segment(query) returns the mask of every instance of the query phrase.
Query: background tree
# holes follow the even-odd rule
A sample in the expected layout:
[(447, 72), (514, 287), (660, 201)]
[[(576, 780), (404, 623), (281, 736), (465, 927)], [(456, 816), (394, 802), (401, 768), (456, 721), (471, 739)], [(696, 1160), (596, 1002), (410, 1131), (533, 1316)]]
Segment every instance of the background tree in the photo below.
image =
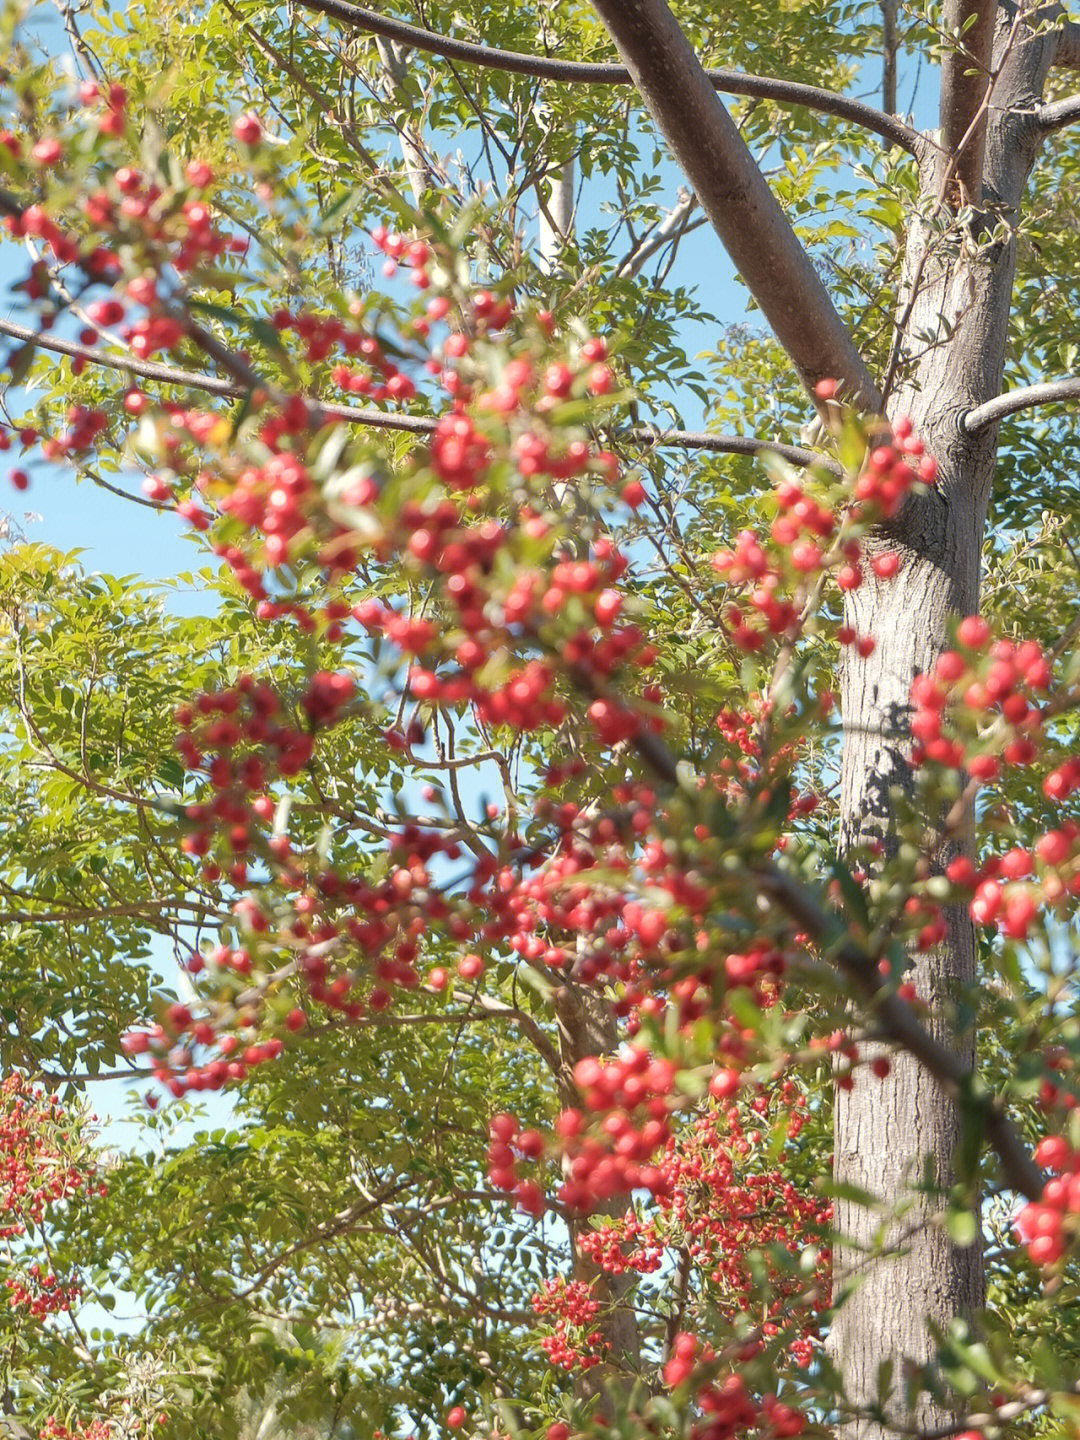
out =
[[(630, 1377), (666, 1375), (678, 1395), (706, 1342), (746, 1350), (748, 1394), (714, 1423), (784, 1430), (789, 1399), (869, 1433), (884, 1424), (948, 1428), (990, 1387), (1002, 1416), (1067, 1402), (1073, 1340), (1009, 1349), (1002, 1337), (1053, 1324), (993, 1206), (1010, 1188), (1038, 1201), (1042, 1182), (1004, 1106), (1069, 1095), (1069, 962), (1030, 931), (1037, 895), (1067, 909), (1075, 835), (1046, 806), (1070, 799), (1070, 671), (1048, 701), (1045, 794), (1030, 784), (1031, 708), (1045, 651), (1068, 659), (1071, 517), (1061, 423), (1003, 419), (1077, 392), (1068, 380), (997, 397), (1071, 363), (1072, 100), (1048, 98), (1080, 49), (1065, 12), (985, 3), (900, 15), (886, 8), (740, 6), (722, 38), (708, 8), (658, 2), (419, 14), (420, 28), (337, 0), (64, 16), (87, 87), (70, 116), (50, 65), (16, 53), (10, 75), (7, 216), (33, 253), (26, 298), (61, 333), (0, 325), (13, 338), (12, 374), (47, 386), (36, 427), (101, 485), (114, 485), (123, 431), (148, 471), (148, 502), (203, 524), (233, 571), (213, 620), (174, 622), (119, 582), (89, 582), (56, 555), (22, 548), (7, 558), (11, 808), (11, 1061), (71, 1083), (113, 1064), (121, 1034), (148, 1007), (152, 932), (200, 971), (205, 936), (240, 980), (159, 1013), (199, 1046), (258, 1023), (274, 1057), (299, 1010), (292, 981), (232, 903), (248, 884), (298, 888), (277, 850), (223, 841), (198, 818), (175, 855), (176, 801), (214, 749), (181, 702), (183, 771), (161, 729), (166, 697), (250, 693), (234, 688), (241, 671), (301, 701), (280, 771), (269, 773), (268, 844), (287, 832), (298, 851), (379, 888), (431, 783), (444, 797), (438, 867), (472, 855), (480, 867), (473, 912), (449, 889), (414, 938), (436, 976), (410, 1010), (417, 955), (369, 962), (385, 939), (349, 932), (364, 962), (332, 946), (347, 922), (311, 874), (300, 913), (321, 916), (332, 964), (309, 954), (315, 1003), (331, 1010), (238, 1101), (243, 1122), (164, 1160), (129, 1158), (114, 1172), (109, 1196), (73, 1238), (162, 1309), (138, 1342), (173, 1376), (177, 1427), (219, 1422), (238, 1389), (283, 1384), (284, 1417), (323, 1414), (329, 1388), (337, 1423), (439, 1416), (476, 1391), (514, 1404), (502, 1424), (556, 1413), (538, 1384), (530, 1332), (533, 1293), (554, 1314), (549, 1351), (583, 1373), (568, 1401), (635, 1428)], [(494, 1225), (482, 1118), (512, 1110), (544, 1139), (560, 1108), (597, 1087), (581, 1067), (635, 1030), (668, 1050), (690, 1096), (734, 1103), (702, 1119), (677, 1117), (649, 1210), (621, 1231), (624, 1185), (569, 1198), (536, 1230)], [(462, 605), (444, 590), (432, 486), (468, 492), (483, 477), (476, 514), (521, 526), (522, 486), (537, 514), (507, 543), (511, 572), (579, 556), (589, 609), (554, 586), (547, 618), (483, 638), (497, 705), (442, 681), (426, 658)], [(524, 887), (520, 850), (557, 866), (567, 845), (627, 845), (610, 811), (634, 806), (668, 864), (663, 911), (595, 876), (586, 914), (544, 912), (542, 956), (499, 925), (491, 855)], [(408, 435), (430, 433), (437, 400), (423, 384), (424, 328), (450, 315), (465, 335), (463, 368), (488, 395), (504, 380), (505, 362), (570, 365), (464, 434), (437, 437), (429, 464)], [(708, 322), (707, 300), (678, 283), (686, 234), (708, 220), (768, 323), (770, 334), (727, 331), (708, 358), (711, 382), (681, 352), (691, 322)], [(839, 1299), (831, 1322), (812, 1238), (823, 1221), (828, 1118), (815, 1039), (848, 1022), (862, 1077), (835, 1105)], [(228, 511), (241, 469), (291, 447), (310, 466), (320, 504), (248, 535), (254, 512)], [(884, 47), (892, 95), (906, 54), (937, 62), (940, 127), (931, 133), (849, 97), (862, 65)], [(751, 1164), (769, 1205), (724, 1212), (746, 1149), (739, 1073), (775, 1087), (749, 1102), (810, 1121)], [(1003, 628), (1041, 647), (982, 659), (984, 637), (969, 627), (936, 690), (914, 686), (977, 606), (988, 506), (1001, 520), (989, 557)], [(626, 594), (657, 680), (635, 710), (639, 686), (578, 652), (580, 627), (611, 628)], [(420, 323), (393, 289), (379, 298), (362, 229), (387, 218), (407, 232), (374, 232), (448, 306)], [(794, 445), (817, 403), (811, 476), (781, 478), (780, 513), (764, 551), (735, 536), (777, 517), (745, 459), (770, 448), (798, 465)], [(937, 465), (916, 473), (887, 446), (856, 480), (867, 436), (838, 403), (892, 421), (907, 413)], [(100, 1403), (130, 1342), (105, 1341), (92, 1378), (74, 1352), (48, 1360), (63, 1401)], [(940, 701), (963, 678), (968, 711), (1002, 706), (997, 732), (941, 734)], [(690, 930), (745, 963), (696, 998)], [(642, 470), (612, 487), (608, 462), (562, 450), (575, 425)], [(592, 966), (607, 904), (629, 938), (629, 968)], [(711, 1153), (714, 1197), (688, 1231), (686, 1175)], [(350, 1336), (339, 1354), (283, 1339), (282, 1325), (326, 1324)], [(838, 638), (843, 643), (841, 755), (822, 703)], [(973, 791), (956, 778), (998, 780), (996, 753), (1009, 768), (980, 814), (982, 854), (973, 857)], [(1004, 1164), (985, 1215), (978, 1200), (980, 1132)], [(847, 544), (819, 545), (801, 531), (822, 516), (820, 541), (854, 492), (864, 511), (845, 521)], [(586, 838), (558, 837), (542, 796), (546, 776)], [(742, 782), (705, 814), (686, 775)], [(625, 376), (638, 414), (611, 426), (604, 397)], [(777, 1392), (763, 1378), (780, 1353), (812, 1346)], [(698, 1262), (730, 1247), (759, 1257), (733, 1274)], [(486, 559), (482, 594), (504, 608), (511, 581)], [(547, 454), (528, 460), (520, 425), (552, 425)], [(701, 1424), (693, 1407), (648, 1412), (650, 1426)], [(555, 708), (523, 712), (508, 688), (521, 679)], [(175, 1090), (227, 1077), (185, 1059)], [(363, 704), (324, 678), (340, 663), (362, 682)], [(793, 1049), (811, 1068), (784, 1089), (777, 1058)], [(980, 964), (971, 920), (1003, 920)], [(845, 939), (812, 881), (831, 872)], [(175, 412), (220, 395), (226, 423)], [(607, 1209), (619, 1255), (586, 1238)], [(708, 876), (704, 909), (674, 876)], [(254, 430), (262, 405), (279, 407), (274, 436)], [(653, 121), (691, 192), (655, 152)], [(119, 264), (127, 306), (101, 298)], [(668, 425), (701, 407), (710, 433)], [(494, 1133), (494, 1180), (513, 1177)], [(801, 1225), (776, 1236), (774, 1205)], [(621, 543), (630, 572), (604, 569)]]

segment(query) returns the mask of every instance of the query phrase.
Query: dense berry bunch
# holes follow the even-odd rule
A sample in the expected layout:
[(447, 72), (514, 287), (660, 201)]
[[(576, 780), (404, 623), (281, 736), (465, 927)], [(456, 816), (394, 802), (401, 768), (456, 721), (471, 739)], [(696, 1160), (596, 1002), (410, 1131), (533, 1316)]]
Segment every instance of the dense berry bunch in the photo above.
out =
[(71, 1119), (57, 1098), (32, 1085), (17, 1072), (0, 1081), (0, 1240), (23, 1235), (27, 1225), (39, 1225), (49, 1207), (85, 1192), (88, 1187), (104, 1194), (104, 1184), (95, 1177), (93, 1167), (77, 1142)]
[(567, 1281), (560, 1277), (546, 1282), (543, 1290), (532, 1298), (532, 1307), (537, 1316), (552, 1316), (553, 1329), (542, 1337), (541, 1345), (551, 1364), (565, 1370), (588, 1370), (601, 1363), (608, 1346), (601, 1331), (594, 1326), (601, 1308), (587, 1283), (582, 1281)]
[(62, 1281), (50, 1269), (35, 1262), (20, 1276), (8, 1277), (4, 1283), (8, 1293), (8, 1303), (13, 1310), (17, 1310), (35, 1320), (41, 1320), (56, 1313), (69, 1311), (81, 1294), (81, 1287), (74, 1281)]
[[(932, 675), (919, 676), (912, 687), (914, 758), (916, 766), (952, 768), (966, 772), (969, 793), (999, 781), (1005, 768), (1029, 767), (1054, 755), (1055, 745), (1048, 732), (1048, 722), (1073, 703), (1067, 689), (1054, 689), (1050, 662), (1036, 642), (993, 639), (986, 621), (974, 616), (961, 620), (957, 630), (958, 647), (942, 654)], [(1072, 819), (1065, 818), (1038, 836), (1032, 845), (988, 856), (979, 865), (961, 855), (948, 864), (947, 874), (954, 885), (971, 894), (970, 913), (979, 925), (996, 925), (1006, 937), (1020, 941), (1028, 935), (1042, 903), (1062, 908), (1080, 895), (1080, 828)], [(1080, 785), (1080, 765), (1068, 754), (1049, 768), (1042, 782), (1042, 794), (1053, 806), (1063, 803)]]
[(684, 1331), (674, 1338), (671, 1357), (664, 1369), (664, 1380), (673, 1390), (688, 1388), (703, 1419), (694, 1424), (690, 1432), (692, 1440), (730, 1440), (737, 1435), (760, 1431), (775, 1437), (793, 1437), (801, 1434), (807, 1424), (807, 1415), (793, 1406), (780, 1402), (774, 1393), (757, 1398), (750, 1390), (743, 1376), (718, 1360), (709, 1346), (703, 1346), (695, 1335)]
[(39, 1440), (115, 1440), (116, 1432), (110, 1421), (96, 1419), (70, 1426), (50, 1416), (39, 1433)]
[(797, 1364), (810, 1363), (819, 1318), (830, 1302), (829, 1249), (825, 1241), (832, 1205), (803, 1193), (782, 1173), (763, 1164), (770, 1110), (785, 1115), (788, 1136), (793, 1140), (799, 1133), (806, 1098), (790, 1081), (773, 1091), (760, 1094), (746, 1107), (731, 1105), (699, 1117), (688, 1129), (669, 1140), (658, 1166), (663, 1182), (653, 1190), (659, 1201), (654, 1218), (645, 1219), (633, 1210), (583, 1237), (582, 1248), (592, 1261), (608, 1273), (648, 1275), (660, 1269), (666, 1253), (673, 1261), (683, 1254), (702, 1277), (707, 1304), (730, 1323), (753, 1309), (755, 1283), (748, 1257), (755, 1252), (767, 1257), (770, 1246), (780, 1245), (794, 1257), (811, 1247), (814, 1267), (796, 1281), (792, 1271), (771, 1266), (768, 1312), (755, 1339), (743, 1347), (748, 1355), (782, 1333)]
[[(891, 549), (866, 552), (865, 537), (875, 524), (893, 517), (911, 492), (935, 483), (937, 465), (912, 432), (911, 421), (904, 417), (896, 422), (890, 434), (868, 451), (866, 461), (853, 486), (846, 482), (829, 484), (818, 476), (816, 494), (807, 482), (790, 477), (779, 482), (775, 494), (777, 514), (766, 537), (748, 529), (739, 533), (733, 547), (716, 552), (712, 566), (726, 580), (730, 599), (724, 612), (725, 626), (732, 641), (741, 651), (760, 652), (773, 640), (794, 640), (816, 616), (812, 598), (826, 576), (831, 575), (842, 593), (861, 586), (866, 562), (880, 580), (890, 580), (900, 571), (901, 556)], [(874, 640), (841, 625), (836, 632), (841, 644), (855, 644), (865, 656), (873, 651)]]
[(12, 1269), (3, 1282), (10, 1308), (35, 1322), (71, 1308), (82, 1291), (77, 1279), (58, 1275), (49, 1261), (27, 1260), (33, 1241), (26, 1238), (29, 1231), (38, 1232), (53, 1209), (78, 1197), (104, 1194), (105, 1188), (80, 1138), (78, 1120), (67, 1112), (56, 1097), (31, 1084), (25, 1077), (15, 1072), (0, 1082), (0, 1240), (9, 1242), (8, 1255)]

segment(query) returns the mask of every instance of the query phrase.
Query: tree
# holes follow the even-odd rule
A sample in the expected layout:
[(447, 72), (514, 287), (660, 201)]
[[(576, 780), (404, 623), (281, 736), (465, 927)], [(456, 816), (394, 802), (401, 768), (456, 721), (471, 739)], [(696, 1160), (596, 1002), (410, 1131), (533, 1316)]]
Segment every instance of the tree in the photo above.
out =
[[(827, 1421), (864, 1434), (1037, 1424), (1072, 1414), (1077, 1342), (1060, 1310), (1070, 1293), (1076, 1025), (1071, 999), (1075, 824), (1072, 500), (1057, 489), (1065, 427), (1023, 431), (1027, 410), (1080, 394), (1076, 380), (1001, 388), (1070, 364), (1074, 99), (1045, 99), (1080, 47), (1062, 7), (958, 2), (899, 22), (896, 9), (740, 7), (720, 57), (783, 71), (783, 79), (701, 68), (716, 47), (709, 7), (634, 0), (524, 12), (423, 12), (422, 28), (336, 0), (226, 4), (65, 21), (85, 78), (77, 97), (18, 52), (9, 66), (3, 212), (33, 258), (22, 292), (37, 322), (2, 321), (14, 381), (33, 374), (46, 396), (17, 439), (111, 487), (122, 456), (146, 469), (146, 502), (180, 511), (225, 562), (214, 619), (173, 622), (136, 587), (91, 579), (44, 548), (16, 547), (4, 560), (10, 791), (11, 1061), (55, 1084), (146, 1062), (175, 1096), (233, 1086), (242, 1123), (156, 1160), (128, 1156), (95, 1206), (61, 1213), (65, 1244), (162, 1309), (141, 1337), (35, 1356), (63, 1400), (110, 1416), (133, 1345), (172, 1387), (166, 1423), (197, 1433), (261, 1387), (276, 1395), (283, 1423), (408, 1424), (535, 1426), (784, 1435)], [(772, 332), (726, 334), (703, 377), (679, 348), (698, 301), (665, 282), (700, 206)], [(892, 102), (906, 53), (935, 61), (941, 125), (931, 134), (846, 94), (880, 38)], [(157, 931), (183, 955), (186, 992), (152, 1002), (144, 947)], [(664, 213), (642, 148), (654, 122), (691, 190)], [(10, 1404), (38, 1422), (44, 1401), (9, 1359)], [(382, 295), (356, 248), (362, 223), (385, 258)], [(708, 409), (707, 433), (670, 427), (694, 396)], [(539, 1381), (531, 1334), (539, 1313), (555, 1375)], [(295, 1338), (327, 1324), (351, 1337), (341, 1352)], [(591, 224), (590, 186), (612, 207), (613, 225)], [(544, 241), (535, 259), (524, 241), (536, 206)], [(507, 1194), (536, 1225), (500, 1223)], [(402, 270), (425, 298), (411, 307), (395, 284)], [(992, 626), (977, 618), (986, 559)], [(1014, 1242), (1009, 1196), (1028, 1199)], [(842, 651), (837, 727), (830, 671)], [(774, 484), (742, 458), (765, 452)], [(444, 136), (473, 136), (450, 162)], [(719, 95), (750, 97), (735, 120)]]

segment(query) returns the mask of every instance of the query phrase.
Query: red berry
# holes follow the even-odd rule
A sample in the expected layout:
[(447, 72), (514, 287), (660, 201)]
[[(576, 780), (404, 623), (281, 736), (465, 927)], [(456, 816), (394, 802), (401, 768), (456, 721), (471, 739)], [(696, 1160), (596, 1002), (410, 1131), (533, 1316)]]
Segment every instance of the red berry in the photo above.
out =
[(257, 144), (263, 135), (262, 126), (258, 118), (249, 112), (245, 112), (236, 121), (233, 128), (233, 133), (237, 140), (246, 145), (253, 146)]
[(544, 1137), (537, 1131), (533, 1130), (522, 1131), (515, 1141), (516, 1148), (529, 1159), (537, 1159), (543, 1154), (545, 1147)]
[(606, 628), (612, 624), (619, 614), (622, 608), (622, 596), (615, 589), (604, 589), (597, 598), (594, 609), (597, 622), (600, 626)]
[(843, 590), (854, 590), (862, 584), (862, 575), (860, 567), (856, 564), (846, 563), (837, 572), (837, 584)]
[(47, 137), (34, 144), (31, 153), (35, 161), (42, 165), (55, 165), (60, 159), (63, 152), (59, 141), (52, 137)]
[(728, 1068), (717, 1070), (709, 1083), (709, 1092), (715, 1099), (727, 1099), (736, 1093), (739, 1087), (739, 1076), (737, 1072)]
[(979, 649), (985, 646), (990, 636), (990, 627), (982, 617), (976, 616), (969, 616), (962, 620), (958, 627), (957, 636), (960, 643), (969, 649)]

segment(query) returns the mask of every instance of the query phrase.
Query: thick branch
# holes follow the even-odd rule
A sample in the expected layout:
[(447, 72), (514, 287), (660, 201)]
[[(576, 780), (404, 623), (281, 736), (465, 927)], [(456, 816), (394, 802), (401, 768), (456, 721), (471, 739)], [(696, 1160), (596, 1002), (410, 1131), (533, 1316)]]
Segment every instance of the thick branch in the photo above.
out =
[(1080, 377), (1068, 377), (1059, 380), (1020, 388), (999, 396), (967, 412), (962, 419), (963, 428), (969, 434), (975, 434), (1005, 417), (1022, 410), (1042, 405), (1080, 399)]
[(944, 19), (946, 27), (956, 42), (943, 61), (940, 98), (940, 122), (943, 146), (948, 157), (955, 161), (953, 176), (963, 202), (976, 205), (980, 204), (988, 111), (986, 105), (997, 5), (995, 0), (946, 0)]
[(91, 908), (74, 908), (36, 911), (32, 909), (0, 912), (0, 924), (64, 924), (127, 918), (159, 918), (164, 910), (188, 911), (200, 917), (215, 913), (212, 907), (193, 901), (163, 898), (124, 905), (102, 905)]
[[(0, 319), (0, 333), (33, 345), (94, 364), (121, 370), (137, 377), (190, 387), (227, 398), (241, 398), (249, 394), (252, 387), (233, 381), (159, 363), (111, 353), (34, 330), (11, 321)], [(430, 432), (435, 422), (425, 417), (393, 415), (361, 407), (332, 404), (311, 397), (311, 401), (324, 415), (371, 426), (425, 434)]]
[(555, 1074), (559, 1073), (559, 1058), (554, 1045), (534, 1017), (516, 1007), (510, 1006), (478, 991), (475, 995), (462, 996), (455, 993), (454, 998), (478, 1005), (485, 1014), (507, 1018), (516, 1023), (529, 1038), (549, 1069)]
[(1080, 95), (1072, 95), (1044, 105), (1036, 112), (1036, 124), (1045, 133), (1050, 133), (1066, 126), (1080, 119)]
[[(303, 7), (424, 52), (471, 65), (565, 83), (616, 85), (634, 83), (627, 67), (613, 63), (583, 63), (498, 49), (437, 34), (343, 0), (301, 0)], [(851, 121), (914, 155), (924, 143), (919, 133), (901, 121), (862, 102), (816, 86), (748, 74), (718, 66), (705, 72), (711, 84), (719, 91), (813, 109)]]
[[(189, 387), (227, 398), (241, 398), (249, 393), (248, 388), (232, 381), (155, 362), (114, 354), (34, 330), (11, 321), (0, 319), (0, 334), (86, 362), (121, 370), (134, 376)], [(818, 465), (840, 474), (839, 462), (806, 448), (758, 438), (638, 426), (610, 431), (609, 439), (666, 448), (749, 455), (771, 452), (798, 466)], [(327, 402), (314, 397), (307, 398), (324, 416), (374, 428), (424, 435), (431, 433), (437, 422), (433, 417), (390, 414), (368, 408)]]
[(730, 116), (713, 89), (699, 61), (664, 0), (593, 0), (643, 99), (741, 275), (808, 389), (828, 376), (840, 381), (845, 396), (875, 414), (882, 407), (879, 392), (845, 325), (841, 321), (812, 262), (799, 241)]

